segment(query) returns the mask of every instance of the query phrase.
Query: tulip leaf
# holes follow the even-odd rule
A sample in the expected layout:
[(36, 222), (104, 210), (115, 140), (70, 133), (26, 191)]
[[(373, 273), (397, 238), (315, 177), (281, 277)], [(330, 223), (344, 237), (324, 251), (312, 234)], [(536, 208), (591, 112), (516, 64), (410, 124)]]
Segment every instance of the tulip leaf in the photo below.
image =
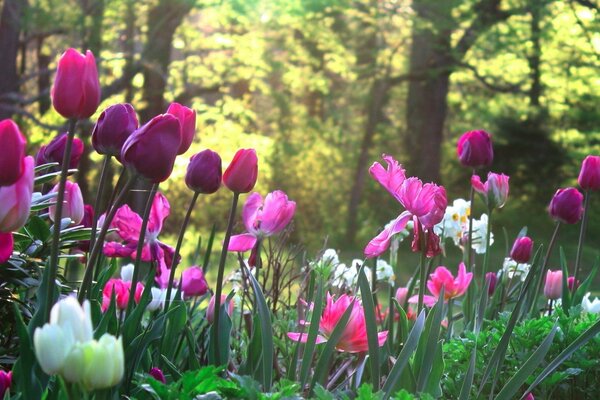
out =
[(301, 387), (304, 387), (308, 378), (308, 374), (312, 363), (321, 316), (323, 308), (324, 288), (322, 275), (319, 274), (319, 280), (317, 285), (316, 296), (313, 309), (311, 313), (310, 322), (307, 339), (302, 356), (302, 362), (300, 374), (300, 383)]
[(444, 288), (442, 288), (437, 302), (430, 311), (426, 321), (424, 333), (421, 337), (416, 351), (415, 358), (414, 369), (418, 371), (417, 382), (417, 392), (422, 392), (425, 388), (429, 374), (431, 373), (440, 334), (441, 323), (443, 318), (444, 300)]
[(24, 399), (37, 399), (42, 397), (43, 387), (44, 383), (40, 382), (40, 376), (44, 376), (38, 365), (34, 351), (32, 339), (33, 335), (28, 334), (28, 329), (23, 321), (21, 312), (16, 303), (13, 303), (13, 307), (16, 325), (16, 329), (19, 340), (19, 356), (13, 368), (15, 381), (18, 392), (22, 394)]
[(560, 254), (561, 265), (562, 273), (562, 280), (561, 284), (562, 288), (561, 297), (562, 308), (566, 315), (569, 316), (569, 311), (571, 307), (571, 293), (568, 286), (568, 275), (567, 262), (563, 247), (561, 246), (559, 250)]
[[(216, 233), (216, 224), (213, 224), (209, 238), (207, 244), (205, 252), (205, 256), (204, 256), (202, 268), (203, 268), (203, 272), (206, 273), (208, 269), (213, 246), (214, 240)], [(200, 237), (198, 245), (200, 249), (201, 241), (201, 237)]]
[[(123, 343), (125, 348), (128, 348), (134, 337), (138, 335), (139, 330), (141, 326), (141, 321), (147, 306), (151, 300), (151, 289), (155, 274), (155, 270), (151, 268), (148, 274), (143, 292), (138, 304), (134, 307), (132, 312), (127, 316), (123, 325)], [(136, 290), (132, 288), (132, 292)]]
[(574, 304), (581, 304), (583, 298), (588, 291), (589, 287), (594, 280), (598, 272), (600, 265), (600, 257), (597, 257), (594, 263), (594, 265), (591, 271), (587, 277), (577, 289), (573, 297), (572, 302)]
[(360, 288), (365, 318), (368, 347), (369, 361), (371, 368), (371, 383), (373, 384), (375, 392), (379, 390), (380, 380), (379, 349), (379, 343), (377, 329), (377, 324), (375, 316), (375, 309), (372, 292), (368, 281), (364, 272), (364, 268), (360, 268), (358, 276), (358, 284)]
[(180, 300), (175, 300), (169, 310), (170, 312), (172, 307), (174, 312), (169, 313), (169, 317), (166, 321), (166, 328), (164, 334), (164, 338), (161, 340), (162, 344), (161, 353), (169, 359), (173, 359), (177, 349), (174, 345), (180, 337), (184, 328), (185, 328), (187, 321), (187, 310), (184, 302)]
[[(231, 298), (233, 293), (230, 293), (225, 302), (221, 303), (219, 307), (220, 311), (219, 313), (218, 330), (220, 332), (221, 338), (218, 343), (219, 345), (219, 349), (218, 354), (220, 359), (217, 359), (217, 355), (216, 348), (213, 343), (209, 343), (209, 361), (215, 365), (227, 365), (229, 360), (230, 348), (230, 341), (232, 325), (232, 322), (227, 309), (227, 305)], [(217, 324), (213, 323), (211, 326), (211, 331), (217, 328)], [(212, 333), (209, 337), (214, 337)]]

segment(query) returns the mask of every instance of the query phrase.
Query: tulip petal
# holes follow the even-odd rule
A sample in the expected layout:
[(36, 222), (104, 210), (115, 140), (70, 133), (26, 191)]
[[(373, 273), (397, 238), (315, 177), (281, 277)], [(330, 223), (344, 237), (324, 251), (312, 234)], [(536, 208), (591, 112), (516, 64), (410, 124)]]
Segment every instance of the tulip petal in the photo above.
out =
[(245, 233), (247, 234), (235, 235), (230, 238), (230, 242), (228, 247), (228, 251), (239, 252), (244, 252), (252, 249), (256, 243), (256, 237), (251, 234)]
[(391, 156), (383, 154), (382, 158), (387, 162), (387, 170), (383, 168), (383, 167), (380, 163), (376, 162), (370, 167), (369, 172), (374, 179), (379, 183), (393, 196), (399, 201), (399, 193), (400, 187), (406, 178), (405, 171), (399, 163)]
[(244, 225), (249, 232), (257, 232), (258, 228), (257, 225), (259, 218), (261, 208), (263, 204), (262, 196), (258, 193), (254, 191), (247, 199), (244, 205), (242, 212), (242, 216)]
[(393, 221), (380, 233), (368, 243), (364, 250), (364, 253), (367, 258), (373, 258), (378, 256), (385, 252), (388, 249), (390, 242), (392, 236), (402, 231), (413, 216), (409, 211), (405, 211)]
[[(306, 333), (288, 332), (287, 334), (288, 338), (295, 341), (299, 341), (302, 343), (306, 343), (308, 339), (308, 334)], [(323, 337), (324, 336), (318, 335), (317, 334), (315, 343), (318, 344), (324, 343), (328, 340)]]
[(13, 250), (14, 242), (12, 233), (0, 233), (0, 263), (4, 263), (9, 259), (12, 254)]

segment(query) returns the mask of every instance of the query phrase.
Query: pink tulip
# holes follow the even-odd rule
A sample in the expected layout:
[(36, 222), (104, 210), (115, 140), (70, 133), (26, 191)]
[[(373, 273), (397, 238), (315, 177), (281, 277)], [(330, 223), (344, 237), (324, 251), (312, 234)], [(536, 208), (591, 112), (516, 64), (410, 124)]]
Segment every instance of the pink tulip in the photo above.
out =
[[(358, 352), (364, 352), (368, 350), (368, 343), (364, 308), (357, 299), (353, 304), (353, 308), (348, 322), (336, 347), (340, 351), (355, 353)], [(326, 342), (329, 338), (344, 313), (351, 305), (354, 298), (344, 294), (337, 301), (328, 293), (325, 307), (319, 323), (319, 333), (316, 339), (317, 344)], [(306, 343), (308, 337), (307, 333), (288, 332), (287, 336), (292, 340)], [(378, 342), (379, 346), (383, 346), (387, 338), (388, 331), (378, 332)]]
[(526, 263), (530, 261), (533, 245), (532, 239), (527, 236), (523, 236), (517, 238), (514, 243), (510, 253), (511, 258), (518, 263)]
[(581, 219), (583, 212), (583, 196), (577, 189), (570, 187), (572, 188), (559, 189), (554, 195), (550, 203), (548, 210), (552, 218), (557, 221), (569, 224), (575, 224)]
[[(48, 163), (58, 163), (61, 167), (68, 137), (66, 132), (58, 135), (47, 145), (41, 147), (36, 158), (36, 165), (40, 165)], [(78, 165), (84, 150), (84, 144), (82, 140), (78, 138), (73, 139), (71, 154), (69, 162), (69, 168), (73, 169), (78, 167)]]
[(52, 103), (57, 112), (66, 118), (75, 118), (80, 119), (89, 118), (96, 110), (100, 102), (100, 85), (94, 55), (88, 50), (85, 55), (70, 47), (59, 59), (54, 84), (51, 90)]
[(0, 397), (2, 400), (5, 396), (5, 393), (9, 392), (12, 382), (12, 371), (7, 372), (3, 371), (0, 370)]
[(464, 133), (460, 138), (457, 144), (457, 155), (462, 165), (474, 168), (482, 167), (491, 165), (493, 158), (493, 148), (490, 134), (482, 130), (477, 130)]
[[(444, 290), (444, 302), (447, 302), (448, 300), (462, 296), (466, 291), (473, 277), (473, 273), (471, 272), (467, 273), (465, 265), (461, 262), (459, 265), (458, 272), (456, 279), (446, 267), (442, 266), (437, 267), (435, 271), (431, 274), (427, 283), (427, 287), (429, 291), (433, 296), (424, 295), (424, 304), (430, 307), (436, 304), (443, 288)], [(409, 302), (414, 303), (418, 302), (418, 296), (412, 296)]]
[(161, 369), (154, 367), (150, 369), (149, 374), (150, 375), (156, 380), (164, 384), (166, 384), (166, 381), (165, 376)]
[(14, 241), (12, 233), (0, 233), (0, 264), (4, 263), (9, 260), (12, 254), (14, 245)]
[[(215, 296), (213, 295), (210, 300), (206, 312), (206, 316), (209, 323), (211, 324), (215, 321), (214, 320)], [(227, 313), (231, 318), (231, 314), (232, 316), (234, 310), (234, 306), (233, 301), (230, 301), (226, 306), (225, 308), (227, 312)], [(227, 297), (226, 295), (221, 295), (221, 299), (220, 304), (225, 306)]]
[(270, 193), (265, 197), (264, 202), (262, 196), (258, 193), (252, 193), (248, 198), (244, 206), (242, 213), (243, 220), (248, 233), (232, 236), (229, 244), (228, 251), (244, 252), (250, 250), (255, 246), (257, 239), (271, 236), (282, 231), (289, 223), (295, 214), (296, 204), (294, 201), (289, 201), (287, 196), (283, 191), (277, 190)]
[(12, 185), (18, 181), (22, 174), (24, 169), (24, 163), (26, 140), (20, 131), (16, 123), (10, 119), (0, 120), (0, 143), (2, 143), (2, 147), (0, 151), (0, 186), (7, 186)]
[(588, 155), (583, 161), (582, 165), (578, 179), (578, 183), (583, 190), (590, 190), (595, 191), (600, 189), (600, 156), (596, 156)]
[(403, 307), (406, 302), (408, 294), (408, 288), (404, 287), (399, 287), (401, 288), (398, 288), (395, 294), (395, 297), (399, 304)]
[(562, 296), (563, 274), (561, 270), (554, 271), (548, 270), (546, 276), (544, 290), (544, 294), (546, 298), (553, 300), (559, 299)]
[[(105, 285), (102, 292), (102, 304), (101, 306), (102, 312), (107, 312), (106, 311), (110, 305), (111, 299), (114, 293), (117, 310), (125, 310), (128, 304), (131, 291), (131, 282), (120, 279), (112, 278)], [(143, 283), (137, 282), (136, 289), (134, 295), (136, 304), (140, 301), (144, 288)]]
[(187, 187), (198, 193), (211, 194), (216, 192), (220, 188), (222, 179), (222, 168), (220, 155), (211, 150), (207, 149), (192, 156), (188, 165), (185, 180)]
[(178, 150), (177, 154), (184, 154), (190, 147), (195, 135), (196, 115), (195, 111), (176, 102), (170, 104), (167, 110), (167, 114), (170, 114), (174, 116), (179, 120), (180, 124), (181, 143)]
[(121, 160), (123, 164), (131, 168), (144, 177), (153, 183), (159, 183), (164, 181), (171, 175), (181, 141), (180, 124), (175, 116), (168, 114), (163, 114), (157, 116), (131, 134), (123, 145), (121, 152)]
[(498, 174), (490, 172), (489, 171), (487, 180), (484, 185), (478, 175), (473, 175), (471, 179), (471, 183), (475, 191), (481, 195), (488, 208), (488, 209), (501, 208), (505, 205), (509, 192), (509, 177), (503, 174)]
[(14, 185), (0, 187), (0, 232), (10, 232), (19, 230), (26, 222), (29, 216), (30, 211), (34, 180), (34, 158), (28, 155), (24, 160), (24, 167), (22, 175)]
[(533, 397), (532, 393), (528, 393), (524, 398), (524, 400), (535, 400), (534, 395)]
[(384, 154), (382, 156), (388, 167), (385, 170), (380, 163), (376, 162), (370, 167), (369, 172), (373, 178), (378, 182), (401, 203), (400, 192), (403, 183), (406, 178), (405, 173), (405, 169), (391, 156)]
[(256, 183), (258, 171), (258, 161), (255, 149), (239, 149), (236, 153), (233, 159), (223, 174), (223, 183), (232, 191), (236, 193), (248, 193), (253, 189)]
[[(70, 218), (73, 225), (78, 225), (83, 220), (85, 209), (82, 194), (78, 184), (70, 181), (66, 181), (65, 192), (62, 213), (62, 218)], [(56, 205), (49, 206), (49, 216), (52, 221), (55, 222)], [(51, 191), (52, 194), (58, 192), (59, 183)]]
[(102, 111), (96, 123), (92, 132), (92, 144), (95, 150), (100, 154), (114, 156), (119, 158), (123, 145), (128, 138), (139, 126), (138, 120), (134, 109), (132, 105), (127, 103), (121, 104), (114, 104)]
[(573, 276), (569, 276), (567, 279), (567, 286), (570, 291), (572, 291), (578, 287), (580, 282), (578, 281), (580, 280), (575, 281), (575, 277)]
[(186, 298), (201, 296), (208, 292), (208, 284), (204, 276), (203, 269), (197, 266), (192, 266), (192, 267), (185, 269), (182, 274), (182, 290)]

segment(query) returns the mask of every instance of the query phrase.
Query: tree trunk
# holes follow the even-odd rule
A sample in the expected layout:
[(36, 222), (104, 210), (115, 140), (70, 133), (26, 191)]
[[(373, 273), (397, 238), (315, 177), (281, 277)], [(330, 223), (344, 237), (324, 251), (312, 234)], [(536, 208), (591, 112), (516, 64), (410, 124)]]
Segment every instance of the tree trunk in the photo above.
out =
[(541, 74), (540, 66), (541, 62), (541, 17), (543, 5), (541, 4), (532, 4), (530, 11), (531, 20), (530, 21), (531, 37), (532, 47), (531, 52), (528, 58), (528, 64), (530, 69), (531, 85), (529, 92), (530, 107), (537, 109), (540, 105), (540, 98), (542, 93)]
[[(21, 24), (24, 12), (28, 4), (26, 0), (4, 0), (4, 4), (0, 18), (0, 53), (2, 57), (0, 64), (0, 120), (10, 118), (14, 113), (11, 111), (13, 100), (7, 98), (10, 93), (19, 93), (19, 76), (17, 68), (17, 57), (19, 49), (19, 38), (21, 30)], [(4, 108), (3, 103), (7, 105)]]

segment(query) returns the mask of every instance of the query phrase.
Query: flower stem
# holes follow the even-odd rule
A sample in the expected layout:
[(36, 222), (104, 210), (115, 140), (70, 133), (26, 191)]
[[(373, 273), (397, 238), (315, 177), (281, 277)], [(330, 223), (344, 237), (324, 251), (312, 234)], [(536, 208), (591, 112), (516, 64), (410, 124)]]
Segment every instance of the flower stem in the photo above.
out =
[[(550, 242), (549, 241), (548, 249), (545, 255), (541, 269), (540, 273), (540, 277), (536, 288), (535, 295), (537, 298), (537, 294), (541, 291), (542, 283), (544, 280), (544, 274), (551, 254), (556, 241), (561, 223), (557, 220)], [(532, 302), (530, 311), (534, 310), (536, 303), (536, 297)]]
[(220, 364), (219, 343), (219, 325), (221, 299), (225, 264), (227, 254), (232, 231), (234, 223), (236, 210), (239, 197), (239, 193), (234, 192), (224, 240), (219, 263), (215, 295), (214, 310), (213, 329), (211, 330), (212, 334), (210, 346), (214, 346), (215, 361)]
[(590, 194), (588, 189), (585, 192), (584, 209), (583, 218), (581, 223), (579, 239), (575, 264), (574, 271), (574, 279), (573, 292), (575, 292), (577, 287), (577, 281), (580, 265), (583, 246), (587, 224), (589, 202)]
[(199, 196), (200, 192), (195, 192), (192, 198), (182, 225), (179, 234), (176, 246), (173, 257), (172, 263), (170, 267), (170, 273), (168, 285), (166, 294), (164, 312), (166, 313), (169, 308), (171, 297), (171, 293), (175, 275), (175, 271), (178, 265), (178, 260), (184, 236), (186, 230), (190, 220), (193, 209)]
[(485, 276), (487, 272), (488, 268), (489, 260), (490, 242), (491, 238), (492, 224), (491, 225), (493, 209), (491, 207), (488, 211), (488, 220), (486, 236), (486, 247), (483, 262), (481, 276), (481, 289), (483, 292), (485, 285)]
[[(467, 254), (467, 272), (472, 272), (472, 265), (473, 261), (472, 259), (473, 255), (472, 248), (473, 219), (474, 194), (475, 193), (474, 189), (472, 185), (471, 186), (469, 200), (469, 213), (468, 217), (469, 221), (468, 233), (466, 250)], [(472, 175), (475, 175), (476, 172), (474, 168)]]
[(448, 312), (447, 316), (448, 322), (447, 334), (447, 338), (448, 342), (450, 340), (452, 336), (453, 322), (453, 306), (454, 300), (455, 299), (451, 298), (448, 301)]
[(54, 291), (55, 287), (54, 282), (57, 274), (58, 264), (61, 226), (62, 224), (62, 214), (66, 183), (72, 149), (72, 145), (75, 134), (77, 119), (70, 119), (67, 140), (61, 166), (61, 171), (56, 202), (54, 218), (54, 226), (49, 263), (47, 265), (48, 270), (46, 285), (47, 290), (44, 306), (44, 320), (48, 320), (50, 309), (54, 299)]
[(425, 266), (427, 247), (427, 242), (424, 237), (426, 233), (419, 225), (419, 229), (421, 229), (419, 239), (421, 248), (420, 261), (420, 276), (418, 298), (418, 314), (420, 313), (423, 307), (423, 303), (425, 290), (425, 281), (427, 276), (426, 274), (427, 272)]
[(92, 224), (92, 228), (90, 240), (90, 248), (93, 248), (96, 237), (97, 224), (100, 211), (101, 201), (103, 194), (106, 182), (107, 175), (106, 172), (110, 163), (111, 155), (105, 155), (103, 161), (99, 183), (94, 206), (94, 215)]
[[(136, 250), (136, 256), (131, 284), (131, 293), (136, 293), (137, 283), (139, 282), (140, 268), (141, 261), (145, 239), (147, 228), (149, 221), (149, 217), (155, 195), (158, 188), (158, 184), (153, 184), (148, 196), (146, 203), (139, 237)], [(127, 315), (129, 315), (133, 307), (135, 300), (135, 296), (130, 294), (127, 309)]]

